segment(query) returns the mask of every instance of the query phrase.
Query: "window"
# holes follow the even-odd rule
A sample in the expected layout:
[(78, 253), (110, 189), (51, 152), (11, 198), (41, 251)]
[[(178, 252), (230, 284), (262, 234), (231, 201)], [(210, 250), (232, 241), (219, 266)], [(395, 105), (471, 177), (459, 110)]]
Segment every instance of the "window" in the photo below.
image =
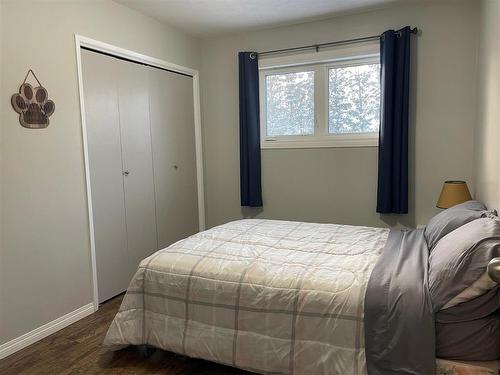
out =
[(328, 79), (329, 95), (328, 99), (329, 111), (328, 122), (330, 134), (367, 133), (373, 133), (378, 132), (380, 119), (380, 64), (364, 64), (362, 65), (350, 66), (334, 68), (329, 68)]
[(304, 71), (295, 73), (271, 74), (266, 76), (266, 107), (267, 111), (266, 122), (266, 136), (273, 136), (300, 135), (307, 135), (314, 134), (314, 71)]
[(378, 53), (363, 56), (335, 59), (310, 63), (304, 62), (294, 65), (283, 67), (283, 59), (280, 67), (260, 65), (261, 137), (262, 148), (350, 147), (357, 146), (377, 146), (380, 115), (380, 69)]

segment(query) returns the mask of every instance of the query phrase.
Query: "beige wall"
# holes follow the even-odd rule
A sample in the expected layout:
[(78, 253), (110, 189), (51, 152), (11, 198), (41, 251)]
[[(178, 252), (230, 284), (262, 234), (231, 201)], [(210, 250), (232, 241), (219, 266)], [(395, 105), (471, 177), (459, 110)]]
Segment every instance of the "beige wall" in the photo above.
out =
[(481, 5), (479, 43), (478, 96), (475, 159), (476, 196), (489, 206), (500, 210), (500, 109), (499, 105), (500, 95), (500, 0), (482, 0)]
[[(248, 32), (206, 40), (202, 44), (202, 105), (204, 134), (207, 218), (208, 226), (247, 216), (380, 226), (393, 225), (399, 222), (409, 225), (424, 223), (436, 212), (434, 205), (444, 179), (466, 179), (472, 187), (473, 153), (473, 127), (475, 120), (476, 51), (478, 8), (477, 1), (450, 1), (409, 3), (367, 13), (336, 18), (324, 21), (266, 30)], [(348, 148), (273, 150), (262, 150), (263, 209), (241, 209), (239, 202), (238, 101), (237, 51), (246, 50), (258, 51), (325, 42), (380, 33), (389, 28), (397, 28), (405, 25), (418, 26), (422, 31), (422, 35), (414, 39), (415, 43), (412, 72), (411, 125), (410, 214), (405, 216), (381, 217), (375, 213), (377, 173), (377, 148)]]
[[(3, 61), (3, 29), (0, 24), (0, 272), (2, 272), (4, 261), (4, 257), (2, 249), (3, 228), (2, 223), (2, 205), (3, 207), (2, 198), (3, 183), (2, 162), (2, 150), (4, 146), (2, 141), (3, 129), (1, 117), (3, 109), (2, 91), (3, 91), (2, 77)], [(1, 286), (3, 281), (1, 274), (0, 277), (0, 344), (3, 340), (3, 329), (1, 324), (4, 320), (3, 315), (4, 317), (4, 288)], [(2, 1), (0, 1), (0, 23), (2, 21), (3, 8)]]
[[(89, 237), (75, 50), (74, 33), (82, 35), (192, 68), (199, 68), (199, 45), (197, 41), (136, 12), (110, 1), (38, 1), (0, 0), (1, 8), (0, 30), (1, 36), (1, 102), (0, 122), (3, 142), (0, 153), (2, 181), (1, 201), (2, 207), (0, 284), (1, 300), (0, 344), (57, 318), (92, 301), (91, 285)], [(56, 104), (56, 110), (46, 130), (28, 130), (20, 127), (16, 113), (9, 107), (10, 96), (17, 91), (29, 67), (34, 70)]]

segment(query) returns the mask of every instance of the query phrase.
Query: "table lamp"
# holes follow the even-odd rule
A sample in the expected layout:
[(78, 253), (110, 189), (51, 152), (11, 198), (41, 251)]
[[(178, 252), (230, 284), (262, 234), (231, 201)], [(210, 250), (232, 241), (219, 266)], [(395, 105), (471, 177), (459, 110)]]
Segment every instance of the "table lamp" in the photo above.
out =
[(488, 274), (490, 278), (494, 281), (498, 283), (500, 283), (500, 257), (496, 257), (498, 258), (493, 258), (489, 263), (487, 267)]
[(467, 201), (472, 199), (470, 192), (465, 181), (452, 180), (448, 181), (445, 181), (440, 195), (436, 205), (436, 207), (444, 209), (449, 208), (453, 206)]

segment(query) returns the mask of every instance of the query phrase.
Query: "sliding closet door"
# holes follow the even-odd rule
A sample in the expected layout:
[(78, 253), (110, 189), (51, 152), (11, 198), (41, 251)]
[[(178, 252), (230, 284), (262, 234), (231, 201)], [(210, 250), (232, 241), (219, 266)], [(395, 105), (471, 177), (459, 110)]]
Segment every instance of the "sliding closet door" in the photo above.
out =
[(198, 222), (196, 163), (193, 100), (193, 78), (182, 75), (153, 68), (147, 68), (149, 73), (150, 97), (150, 110), (156, 196), (156, 204), (158, 235), (158, 243), (160, 248), (165, 247), (178, 240), (195, 233), (199, 231)]
[(123, 177), (125, 196), (125, 205), (128, 247), (128, 253), (131, 264), (129, 275), (131, 279), (140, 261), (158, 250), (155, 210), (155, 203), (149, 108), (148, 72), (145, 66), (121, 60), (114, 59), (116, 72), (118, 77), (117, 85), (118, 89), (123, 167)]
[(198, 231), (198, 207), (193, 94), (193, 82), (191, 77), (142, 65), (82, 49), (82, 70), (92, 202), (99, 298), (101, 302), (125, 291), (140, 262), (154, 252)]
[(81, 54), (87, 136), (94, 230), (95, 238), (99, 300), (101, 302), (122, 292), (130, 280), (130, 269), (127, 251), (127, 243), (122, 168), (121, 137), (120, 133), (118, 96), (116, 81), (116, 65), (111, 58), (82, 49)]

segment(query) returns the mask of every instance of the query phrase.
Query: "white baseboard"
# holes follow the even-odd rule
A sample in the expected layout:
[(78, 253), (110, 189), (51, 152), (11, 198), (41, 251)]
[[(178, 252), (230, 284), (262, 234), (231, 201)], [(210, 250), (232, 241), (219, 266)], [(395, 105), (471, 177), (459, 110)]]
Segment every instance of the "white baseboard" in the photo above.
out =
[(77, 309), (48, 323), (1, 345), (0, 346), (0, 359), (4, 358), (38, 341), (58, 331), (83, 318), (91, 314), (96, 311), (93, 303), (90, 303)]

